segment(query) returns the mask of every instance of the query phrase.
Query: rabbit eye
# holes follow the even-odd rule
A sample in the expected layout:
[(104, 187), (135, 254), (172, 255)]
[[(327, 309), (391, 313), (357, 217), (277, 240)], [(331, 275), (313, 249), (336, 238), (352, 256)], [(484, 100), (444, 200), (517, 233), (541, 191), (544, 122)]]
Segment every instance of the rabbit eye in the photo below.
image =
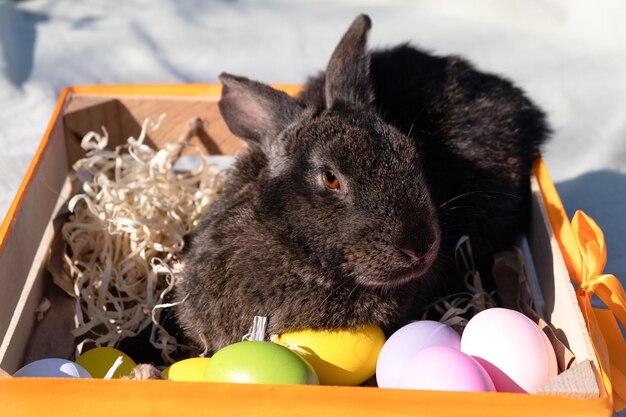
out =
[(341, 186), (339, 181), (332, 171), (324, 171), (322, 174), (322, 178), (323, 182), (326, 187), (327, 188), (331, 190), (338, 190)]

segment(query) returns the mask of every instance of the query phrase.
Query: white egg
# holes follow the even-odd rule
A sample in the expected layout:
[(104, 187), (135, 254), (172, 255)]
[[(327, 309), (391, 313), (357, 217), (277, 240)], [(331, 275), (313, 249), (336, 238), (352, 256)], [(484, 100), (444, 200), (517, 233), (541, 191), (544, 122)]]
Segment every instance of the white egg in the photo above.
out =
[(558, 375), (558, 369), (556, 356), (553, 348), (544, 332), (530, 319), (517, 311), (501, 308), (492, 308), (480, 312), (468, 322), (461, 339), (461, 351), (475, 358), (487, 372), (493, 381), (498, 392), (533, 393), (543, 384)]

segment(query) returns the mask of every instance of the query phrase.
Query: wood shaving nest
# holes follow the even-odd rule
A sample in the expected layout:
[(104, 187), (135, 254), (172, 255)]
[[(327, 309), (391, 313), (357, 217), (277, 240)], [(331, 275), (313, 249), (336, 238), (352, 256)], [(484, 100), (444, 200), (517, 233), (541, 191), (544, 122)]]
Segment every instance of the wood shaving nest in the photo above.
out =
[(90, 341), (99, 346), (115, 346), (125, 338), (134, 336), (151, 326), (150, 342), (161, 351), (164, 361), (172, 363), (172, 353), (182, 346), (161, 326), (161, 311), (174, 305), (164, 302), (182, 269), (180, 254), (184, 246), (184, 237), (194, 230), (222, 189), (224, 173), (214, 168), (202, 157), (200, 166), (193, 171), (179, 172), (174, 169), (174, 163), (185, 149), (200, 154), (199, 149), (189, 143), (190, 135), (175, 143), (166, 145), (160, 150), (153, 149), (143, 143), (150, 120), (145, 121), (139, 138), (130, 137), (126, 144), (111, 150), (106, 149), (109, 138), (105, 128), (102, 135), (92, 131), (83, 138), (81, 146), (87, 152), (85, 157), (75, 163), (73, 167), (80, 191), (67, 203), (72, 215), (62, 228), (63, 239), (69, 244), (65, 260), (74, 282), (74, 292), (77, 298), (77, 315), (78, 325), (73, 334), (82, 342)]
[(495, 292), (488, 292), (484, 289), (479, 272), (475, 270), (469, 270), (464, 277), (464, 284), (468, 291), (464, 292), (451, 294), (445, 297), (438, 298), (426, 307), (421, 319), (425, 320), (431, 315), (438, 317), (438, 321), (451, 327), (461, 335), (469, 320), (468, 317), (472, 317), (481, 311), (499, 306), (495, 300)]
[(435, 300), (425, 308), (422, 319), (426, 319), (431, 315), (436, 317), (441, 322), (451, 327), (461, 335), (470, 318), (482, 311), (497, 306), (495, 299), (495, 292), (489, 292), (484, 288), (480, 274), (476, 267), (470, 237), (465, 235), (458, 240), (455, 250), (455, 257), (459, 271), (464, 271), (464, 283), (466, 291), (449, 295)]

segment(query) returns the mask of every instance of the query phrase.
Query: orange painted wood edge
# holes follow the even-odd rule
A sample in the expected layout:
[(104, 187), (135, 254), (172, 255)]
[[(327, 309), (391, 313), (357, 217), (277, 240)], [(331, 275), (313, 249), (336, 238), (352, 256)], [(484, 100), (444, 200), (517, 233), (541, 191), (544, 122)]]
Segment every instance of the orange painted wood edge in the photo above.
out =
[(118, 415), (147, 416), (200, 415), (277, 416), (330, 416), (343, 417), (347, 415), (372, 416), (429, 416), (456, 415), (489, 417), (502, 416), (611, 416), (606, 397), (586, 400), (525, 394), (483, 393), (401, 390), (355, 387), (210, 383), (194, 382), (66, 379), (26, 378), (0, 379), (0, 409), (6, 416), (36, 416), (57, 417), (80, 414), (92, 417)]
[[(122, 95), (173, 96), (208, 97), (221, 95), (221, 84), (173, 84), (143, 85), (139, 84), (137, 85), (87, 85), (70, 87), (72, 92), (78, 94), (111, 95)], [(302, 85), (276, 84), (272, 84), (272, 87), (283, 91), (291, 95), (297, 94), (302, 89)]]
[[(41, 158), (47, 147), (52, 129), (61, 116), (65, 103), (74, 94), (107, 95), (185, 96), (192, 97), (215, 97), (221, 95), (221, 84), (160, 84), (152, 85), (85, 85), (68, 87), (62, 90), (46, 130), (12, 202), (0, 226), (0, 254), (3, 250), (26, 192), (33, 178)], [(303, 88), (299, 85), (276, 84), (272, 86), (294, 96)]]

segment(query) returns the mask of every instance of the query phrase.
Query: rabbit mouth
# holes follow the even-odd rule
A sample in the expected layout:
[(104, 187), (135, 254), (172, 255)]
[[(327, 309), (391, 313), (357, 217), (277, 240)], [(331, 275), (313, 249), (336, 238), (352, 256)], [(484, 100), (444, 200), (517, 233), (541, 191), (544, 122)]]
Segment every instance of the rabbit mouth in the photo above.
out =
[(426, 259), (422, 259), (414, 264), (405, 271), (399, 274), (395, 279), (395, 281), (400, 281), (404, 282), (419, 278), (425, 275), (430, 269), (432, 265), (432, 261)]
[(371, 275), (359, 276), (356, 280), (358, 284), (369, 287), (397, 287), (422, 277), (429, 272), (434, 261), (428, 257), (426, 257), (414, 262), (408, 267), (390, 272), (384, 276), (375, 276)]
[(429, 274), (439, 255), (440, 247), (440, 235), (438, 230), (434, 230), (429, 243), (417, 245), (403, 245), (398, 243), (384, 242), (375, 246), (371, 240), (367, 242), (367, 250), (363, 251), (358, 250), (358, 256), (348, 257), (347, 266), (356, 283), (367, 287), (390, 288), (402, 286), (412, 281), (420, 279)]

